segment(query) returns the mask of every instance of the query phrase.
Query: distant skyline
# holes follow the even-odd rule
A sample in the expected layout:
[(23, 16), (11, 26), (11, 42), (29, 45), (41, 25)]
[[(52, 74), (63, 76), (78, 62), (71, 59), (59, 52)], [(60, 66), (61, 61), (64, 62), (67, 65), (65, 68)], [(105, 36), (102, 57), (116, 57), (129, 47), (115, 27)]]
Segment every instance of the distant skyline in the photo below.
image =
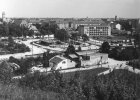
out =
[(139, 12), (140, 6), (140, 0), (1, 0), (0, 3), (0, 13), (2, 14), (3, 10), (6, 14), (6, 17), (25, 17), (44, 18), (57, 18), (55, 17), (62, 18), (87, 18), (85, 17), (94, 18), (110, 18), (115, 17), (115, 15), (122, 18), (140, 18), (140, 10)]

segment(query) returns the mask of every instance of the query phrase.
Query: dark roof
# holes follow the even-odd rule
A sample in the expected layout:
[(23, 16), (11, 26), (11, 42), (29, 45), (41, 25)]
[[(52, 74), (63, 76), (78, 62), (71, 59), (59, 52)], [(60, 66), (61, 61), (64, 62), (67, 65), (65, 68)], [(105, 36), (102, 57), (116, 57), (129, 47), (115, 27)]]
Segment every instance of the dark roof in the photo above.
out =
[(62, 59), (58, 57), (55, 57), (51, 59), (50, 62), (52, 62), (56, 64), (60, 63), (63, 59)]

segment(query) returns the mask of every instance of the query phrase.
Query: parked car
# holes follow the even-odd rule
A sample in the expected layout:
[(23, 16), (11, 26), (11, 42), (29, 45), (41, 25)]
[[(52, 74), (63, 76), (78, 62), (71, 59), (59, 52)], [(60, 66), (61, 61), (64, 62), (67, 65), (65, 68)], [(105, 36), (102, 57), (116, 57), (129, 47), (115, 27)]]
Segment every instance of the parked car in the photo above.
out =
[(22, 41), (27, 41), (27, 39), (25, 38), (23, 38)]
[(28, 70), (32, 73), (33, 73), (37, 71), (42, 72), (47, 72), (47, 69), (42, 67), (37, 67), (35, 66), (30, 69)]

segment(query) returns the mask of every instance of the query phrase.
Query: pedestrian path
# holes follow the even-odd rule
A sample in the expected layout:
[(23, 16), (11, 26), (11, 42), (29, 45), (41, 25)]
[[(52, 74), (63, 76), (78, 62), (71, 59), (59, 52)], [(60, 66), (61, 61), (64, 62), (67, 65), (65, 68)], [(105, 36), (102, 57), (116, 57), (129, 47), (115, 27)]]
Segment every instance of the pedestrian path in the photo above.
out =
[(140, 74), (140, 69), (135, 68), (134, 70), (133, 67), (130, 66), (123, 63), (121, 64), (119, 64), (112, 66), (107, 67), (110, 69), (108, 70), (98, 74), (99, 75), (104, 75), (108, 74), (114, 70), (117, 69), (125, 69), (136, 74)]

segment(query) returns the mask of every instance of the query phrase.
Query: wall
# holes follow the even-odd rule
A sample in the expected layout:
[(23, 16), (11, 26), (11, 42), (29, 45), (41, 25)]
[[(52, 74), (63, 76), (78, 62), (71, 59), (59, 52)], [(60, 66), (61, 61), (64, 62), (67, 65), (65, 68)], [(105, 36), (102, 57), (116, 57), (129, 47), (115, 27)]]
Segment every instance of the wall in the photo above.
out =
[(97, 65), (100, 59), (98, 56), (97, 58), (85, 61), (81, 61), (81, 66), (88, 66), (93, 65)]
[[(90, 65), (97, 65), (102, 63), (103, 64), (107, 63), (108, 61), (108, 55), (107, 54), (103, 54), (103, 55), (99, 55), (95, 56), (96, 55), (90, 56), (90, 60), (84, 61), (81, 62), (82, 67), (83, 66)], [(101, 56), (102, 56), (102, 62), (101, 60)]]
[[(62, 61), (57, 65), (56, 70), (59, 69), (67, 69), (68, 67), (67, 63), (67, 59), (66, 59)], [(65, 64), (62, 63), (65, 62)]]

